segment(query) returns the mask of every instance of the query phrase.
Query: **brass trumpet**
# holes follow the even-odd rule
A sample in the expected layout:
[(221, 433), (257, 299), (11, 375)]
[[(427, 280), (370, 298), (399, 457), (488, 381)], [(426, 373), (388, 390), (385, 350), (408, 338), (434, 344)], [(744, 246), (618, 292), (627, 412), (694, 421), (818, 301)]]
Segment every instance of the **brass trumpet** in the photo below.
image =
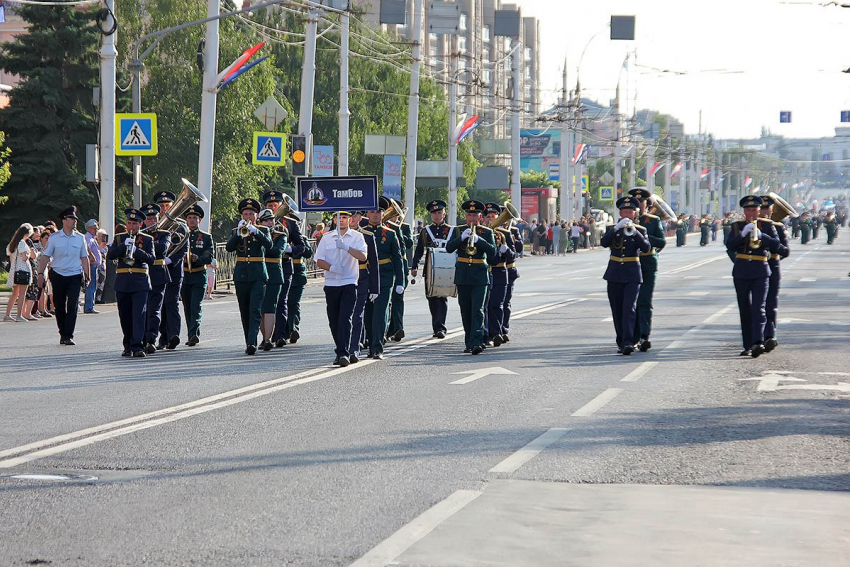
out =
[(466, 252), (468, 256), (474, 256), (477, 252), (477, 248), (474, 246), (473, 241), (474, 240), (473, 236), (475, 233), (475, 228), (477, 225), (477, 223), (471, 223), (466, 226), (471, 230), (469, 238), (467, 239)]
[(254, 223), (249, 222), (242, 226), (238, 229), (239, 233), (239, 234), (242, 238), (246, 238), (250, 235), (250, 231), (248, 227)]
[(634, 223), (631, 219), (629, 219), (622, 229), (625, 236), (633, 236), (635, 233), (636, 229)]
[(126, 237), (134, 240), (134, 244), (130, 246), (126, 246), (126, 250), (125, 255), (123, 259), (124, 264), (131, 266), (135, 264), (135, 260), (132, 256), (135, 249), (135, 240), (139, 232), (128, 232)]
[(749, 245), (751, 249), (757, 249), (761, 247), (761, 240), (756, 238), (756, 233), (758, 230), (758, 226), (757, 221), (750, 223), (753, 226), (749, 236), (750, 241)]

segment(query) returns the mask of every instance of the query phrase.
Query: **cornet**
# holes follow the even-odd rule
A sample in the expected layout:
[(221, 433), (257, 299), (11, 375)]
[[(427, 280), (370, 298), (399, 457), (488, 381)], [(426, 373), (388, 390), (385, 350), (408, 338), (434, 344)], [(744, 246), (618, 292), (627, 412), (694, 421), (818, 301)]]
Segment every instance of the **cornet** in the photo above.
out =
[(469, 238), (467, 239), (466, 252), (468, 256), (473, 256), (477, 253), (477, 249), (473, 243), (475, 231), (475, 227), (477, 226), (477, 223), (471, 223), (466, 226), (471, 230)]
[(759, 231), (757, 222), (755, 221), (751, 223), (752, 229), (749, 235), (749, 239), (750, 241), (749, 245), (751, 249), (757, 249), (761, 247), (761, 240), (756, 238), (756, 233)]
[(126, 251), (123, 260), (124, 264), (131, 266), (135, 264), (135, 260), (132, 256), (136, 248), (135, 245), (135, 240), (139, 232), (128, 232), (127, 238), (131, 238), (134, 240), (134, 244), (126, 247)]
[(633, 236), (635, 233), (636, 229), (634, 224), (632, 220), (630, 219), (629, 219), (622, 229), (625, 236)]
[(239, 233), (239, 234), (242, 238), (246, 238), (250, 235), (250, 231), (248, 227), (254, 223), (248, 222), (246, 224), (242, 226), (238, 229)]

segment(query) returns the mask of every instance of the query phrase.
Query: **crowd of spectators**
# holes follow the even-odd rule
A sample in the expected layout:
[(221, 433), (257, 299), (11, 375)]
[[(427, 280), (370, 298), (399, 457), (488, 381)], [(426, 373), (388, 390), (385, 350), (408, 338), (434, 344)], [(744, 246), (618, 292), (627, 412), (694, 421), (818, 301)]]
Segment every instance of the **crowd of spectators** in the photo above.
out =
[(560, 256), (577, 252), (580, 248), (593, 249), (599, 245), (598, 228), (594, 217), (587, 215), (576, 221), (569, 221), (557, 219), (553, 221), (532, 218), (530, 222), (521, 219), (516, 225), (522, 234), (525, 245), (532, 255), (555, 255)]

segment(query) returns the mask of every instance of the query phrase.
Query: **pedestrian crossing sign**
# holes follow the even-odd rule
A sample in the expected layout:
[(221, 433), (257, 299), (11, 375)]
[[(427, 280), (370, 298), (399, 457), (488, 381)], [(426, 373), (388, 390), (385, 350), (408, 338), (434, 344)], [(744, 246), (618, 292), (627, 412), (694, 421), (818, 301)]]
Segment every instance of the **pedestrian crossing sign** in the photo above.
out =
[(607, 201), (611, 201), (615, 198), (613, 196), (614, 192), (614, 188), (611, 186), (600, 186), (600, 200)]
[(158, 154), (157, 137), (157, 118), (155, 113), (117, 113), (115, 116), (116, 120), (115, 145), (115, 154), (121, 156), (153, 156)]
[(256, 165), (279, 166), (285, 165), (286, 158), (285, 143), (286, 134), (282, 133), (264, 132), (254, 132), (253, 137), (252, 163)]

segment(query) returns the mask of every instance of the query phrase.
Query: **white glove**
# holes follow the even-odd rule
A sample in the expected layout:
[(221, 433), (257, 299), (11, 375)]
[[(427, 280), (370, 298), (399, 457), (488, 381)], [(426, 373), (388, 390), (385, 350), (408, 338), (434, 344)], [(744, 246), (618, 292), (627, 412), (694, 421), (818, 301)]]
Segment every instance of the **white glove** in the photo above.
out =
[(462, 234), (462, 240), (467, 240), (470, 236), (472, 234), (472, 230), (469, 228), (468, 228), (464, 230)]
[(619, 230), (625, 227), (630, 221), (630, 219), (623, 218), (614, 226), (615, 230)]
[(284, 253), (290, 254), (292, 251), (292, 246), (289, 244), (288, 243), (284, 249)]
[(501, 254), (505, 254), (507, 251), (508, 250), (507, 245), (503, 244), (502, 244), (499, 249), (499, 251)]
[(251, 224), (249, 224), (248, 227), (249, 232), (252, 234), (256, 234), (258, 231), (257, 227), (255, 225)]
[(379, 294), (374, 293), (370, 293), (372, 294), (369, 294), (369, 300), (370, 302), (374, 302), (379, 296)]
[(398, 295), (402, 295), (404, 291), (404, 287), (401, 285), (397, 285), (395, 288), (395, 293)]
[(748, 235), (752, 230), (753, 229), (753, 225), (751, 224), (747, 224), (741, 232), (741, 235), (744, 236)]
[(172, 263), (172, 259), (170, 257), (166, 257), (165, 260), (165, 264), (167, 265), (171, 265)]
[(349, 245), (344, 243), (341, 239), (337, 238), (335, 241), (336, 248), (346, 252), (348, 251), (350, 247)]
[(237, 228), (241, 228), (247, 224), (247, 222), (243, 219), (241, 220), (240, 220), (237, 226)]
[(132, 246), (134, 243), (134, 239), (132, 238), (126, 238), (124, 242), (124, 245), (127, 246)]

